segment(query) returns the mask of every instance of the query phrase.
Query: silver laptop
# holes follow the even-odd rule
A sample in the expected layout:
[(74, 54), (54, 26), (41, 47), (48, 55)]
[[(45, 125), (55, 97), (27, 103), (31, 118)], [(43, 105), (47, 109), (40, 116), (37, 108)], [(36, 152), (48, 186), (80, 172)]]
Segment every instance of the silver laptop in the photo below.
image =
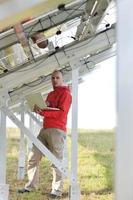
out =
[(42, 109), (46, 108), (47, 106), (41, 94), (42, 93), (36, 93), (28, 95), (25, 97), (27, 102), (26, 102), (30, 110), (33, 111), (34, 105), (36, 104), (37, 105)]
[(48, 110), (59, 111), (60, 109), (59, 108), (47, 107), (47, 106), (44, 100), (42, 95), (40, 94), (42, 93), (35, 93), (33, 94), (28, 95), (24, 98), (26, 98), (27, 104), (30, 110), (33, 112), (34, 105), (36, 104), (37, 105), (42, 109)]

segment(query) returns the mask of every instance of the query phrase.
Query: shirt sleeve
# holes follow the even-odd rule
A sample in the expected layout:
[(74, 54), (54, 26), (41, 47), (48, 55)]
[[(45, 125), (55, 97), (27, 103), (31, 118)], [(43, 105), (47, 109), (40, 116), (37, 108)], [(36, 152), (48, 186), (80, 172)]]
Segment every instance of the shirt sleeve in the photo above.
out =
[(67, 114), (69, 110), (71, 103), (71, 94), (67, 92), (65, 93), (60, 97), (59, 104), (58, 106), (59, 110), (42, 110), (39, 114), (42, 116), (52, 118), (58, 118), (62, 117), (62, 114), (63, 116), (65, 112)]

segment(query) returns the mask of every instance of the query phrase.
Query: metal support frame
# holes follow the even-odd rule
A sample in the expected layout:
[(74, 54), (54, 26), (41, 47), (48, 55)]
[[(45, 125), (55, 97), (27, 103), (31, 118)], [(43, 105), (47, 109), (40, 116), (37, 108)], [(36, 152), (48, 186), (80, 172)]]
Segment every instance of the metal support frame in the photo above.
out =
[[(28, 114), (29, 118), (29, 128), (31, 131), (33, 135), (35, 131), (35, 126), (34, 128), (35, 124), (36, 123), (41, 129), (42, 125), (43, 124), (39, 121), (40, 120), (36, 118), (35, 115), (26, 108), (25, 109), (26, 114)], [(28, 141), (28, 151), (29, 153), (32, 148), (32, 143), (27, 137)]]
[[(66, 12), (61, 12), (58, 10), (52, 10), (47, 16), (47, 13), (42, 13), (44, 14), (40, 16), (34, 19), (33, 19), (27, 23), (23, 24), (24, 30), (24, 31), (29, 33), (29, 36), (33, 35), (33, 33), (31, 30), (33, 26), (34, 28), (34, 32), (37, 32), (38, 30), (42, 30), (42, 27), (44, 27), (46, 31), (47, 30), (53, 28), (61, 24), (66, 23), (68, 23), (66, 22), (75, 19), (73, 18), (78, 18), (84, 14), (84, 9), (81, 8), (82, 6), (83, 5), (84, 7), (83, 0), (81, 1), (72, 1), (72, 3), (66, 5), (65, 7), (68, 9), (75, 9), (75, 12), (71, 13), (72, 14), (68, 16), (68, 13)], [(14, 32), (13, 29), (9, 29), (9, 30), (0, 34), (1, 43), (0, 44), (0, 50), (2, 50), (4, 48), (8, 47), (17, 43), (18, 41)], [(50, 17), (52, 21), (53, 17), (54, 19), (54, 24), (51, 24), (50, 21)], [(80, 8), (76, 10), (77, 5), (80, 6), (81, 6)], [(42, 26), (40, 26), (40, 21), (41, 23)], [(29, 14), (28, 18), (30, 16)], [(65, 3), (64, 0), (63, 2)]]
[[(26, 114), (28, 114), (29, 118), (29, 128), (31, 131), (33, 135), (34, 133), (35, 137), (36, 135), (35, 131), (36, 132), (38, 133), (40, 131), (36, 131), (36, 127), (34, 126), (38, 126), (40, 129), (42, 127), (42, 123), (39, 121), (40, 120), (36, 118), (34, 114), (30, 112), (26, 107), (25, 110)], [(28, 152), (30, 152), (32, 148), (32, 143), (27, 137), (28, 141)]]
[[(96, 51), (102, 52), (109, 49), (111, 44), (112, 45), (113, 45), (115, 41), (115, 37), (114, 36), (115, 32), (115, 28), (111, 28), (113, 29), (108, 30), (105, 32), (99, 34), (93, 38), (93, 42), (90, 42), (90, 38), (87, 39), (79, 43), (78, 42), (74, 42), (72, 46), (72, 44), (65, 47), (65, 51), (66, 53), (65, 55), (63, 50), (64, 48), (63, 49), (59, 49), (56, 53), (57, 58), (60, 62), (60, 66), (64, 66), (68, 64), (69, 62), (73, 62), (78, 59), (80, 59), (90, 54), (91, 56), (97, 54)], [(35, 64), (34, 62), (29, 63), (19, 66), (20, 67), (14, 70), (16, 70), (23, 69), (29, 65), (30, 69), (31, 67), (30, 73), (27, 73), (25, 70), (20, 73), (14, 71), (14, 72), (10, 74), (6, 73), (6, 77), (4, 74), (0, 75), (1, 79), (0, 80), (0, 85), (1, 85), (0, 89), (0, 93), (4, 91), (6, 87), (9, 90), (17, 86), (30, 81), (36, 78), (37, 77), (42, 76), (42, 74), (47, 75), (47, 74), (52, 72), (53, 70), (53, 66), (58, 68), (59, 67), (57, 63), (55, 61), (55, 55), (51, 55), (49, 58), (48, 55), (43, 55), (36, 60), (36, 65), (38, 67), (33, 67)], [(110, 45), (107, 39), (107, 33), (110, 41)], [(45, 59), (45, 61), (40, 64), (39, 64), (41, 60), (42, 60)], [(102, 60), (102, 55), (99, 55), (99, 59)], [(71, 53), (71, 60), (69, 56)], [(76, 48), (76, 53), (75, 51)], [(17, 75), (17, 80), (16, 78)]]
[(27, 137), (30, 138), (30, 139), (37, 147), (46, 157), (48, 157), (49, 160), (62, 172), (64, 176), (69, 176), (67, 169), (63, 166), (63, 163), (56, 158), (41, 142), (31, 133), (32, 132), (27, 129), (29, 128), (26, 128), (22, 122), (18, 119), (17, 118), (8, 108), (4, 107), (1, 108), (4, 113), (17, 125), (21, 130), (22, 128), (24, 132)]
[[(89, 73), (88, 67), (89, 68), (93, 69), (94, 64), (95, 62), (95, 66), (96, 65), (104, 60), (105, 60), (116, 55), (116, 49), (114, 45), (113, 47), (107, 50), (97, 54), (97, 55), (90, 56), (89, 60), (91, 60), (91, 62), (87, 64), (88, 68), (86, 66), (84, 63), (85, 61), (82, 59), (80, 63), (79, 75), (80, 77), (85, 75), (85, 74)], [(11, 105), (14, 101), (18, 101), (14, 99), (16, 98), (17, 100), (19, 96), (20, 97), (21, 94), (25, 95), (25, 96), (31, 93), (31, 88), (29, 88), (24, 86), (21, 88), (19, 88), (14, 91), (10, 94), (11, 100), (9, 105)], [(46, 92), (46, 93), (50, 90), (51, 84), (50, 77), (49, 75), (49, 79), (46, 81), (39, 85), (32, 88), (32, 92), (34, 93), (39, 92)], [(68, 81), (70, 84), (71, 80), (71, 71), (68, 71), (68, 72), (64, 74), (64, 80), (67, 84)], [(69, 57), (68, 59), (70, 59)], [(25, 75), (24, 76), (25, 78)]]
[(64, 143), (63, 157), (63, 161), (62, 161), (64, 166), (67, 168), (68, 171), (68, 157), (67, 144), (67, 138), (65, 138)]
[[(6, 138), (7, 140), (6, 135), (6, 117), (5, 113), (1, 110), (0, 111), (0, 200), (8, 200), (9, 192), (9, 186), (10, 185), (6, 184)], [(0, 103), (4, 105), (5, 105), (5, 102), (3, 98), (1, 98), (1, 102)]]
[[(32, 134), (34, 133), (34, 122), (32, 118), (31, 117), (30, 115), (29, 117), (29, 128)], [(29, 154), (32, 149), (33, 144), (31, 140), (28, 138), (27, 139), (27, 154)]]
[(30, 110), (25, 109), (26, 112), (30, 117), (32, 119), (38, 124), (38, 126), (42, 127), (42, 123), (33, 115), (34, 114), (29, 111)]
[(116, 169), (115, 173), (116, 175), (115, 180), (116, 200), (133, 200), (133, 57), (132, 53), (133, 51), (133, 25), (132, 20), (128, 20), (133, 18), (133, 10), (132, 12), (133, 5), (133, 1), (129, 0), (123, 1), (119, 0), (117, 1), (118, 13), (118, 17), (117, 15), (118, 21), (117, 35), (118, 47), (118, 58), (117, 62), (118, 66), (117, 73), (117, 114), (118, 112), (117, 121), (116, 146)]
[[(45, 11), (47, 11), (58, 6), (56, 1), (47, 1), (41, 0), (28, 3), (24, 0), (24, 2), (19, 3), (15, 0), (13, 0), (11, 3), (7, 1), (2, 1), (2, 6), (0, 9), (2, 11), (0, 15), (0, 21), (1, 27), (4, 27), (18, 21), (24, 17), (29, 17), (29, 14), (34, 16), (39, 12), (44, 13), (44, 4), (45, 6)], [(71, 58), (72, 62), (89, 54), (92, 55), (98, 51), (103, 52), (101, 51), (106, 50), (115, 42), (114, 35), (114, 30), (110, 30), (109, 41), (106, 40), (106, 33), (103, 32), (93, 39), (93, 44), (91, 44), (91, 40), (89, 37), (87, 42), (87, 40), (77, 44), (73, 44), (65, 48), (66, 53), (67, 51), (67, 56), (59, 50), (56, 55), (60, 61), (60, 67), (68, 64), (70, 60), (68, 54), (72, 54)], [(78, 143), (77, 145), (78, 139), (77, 127), (78, 103), (78, 67), (73, 64), (73, 68), (72, 77), (73, 84), (72, 85), (73, 97), (72, 120), (72, 145), (71, 176), (70, 199), (73, 200), (80, 200), (80, 190), (79, 185), (77, 182), (77, 149)], [(45, 61), (46, 68), (43, 61), (42, 66), (40, 63), (41, 56), (36, 63), (40, 65), (38, 67), (38, 68), (31, 70), (29, 75), (27, 72), (19, 73), (14, 71), (14, 74), (9, 74), (9, 76), (4, 77), (5, 75), (4, 73), (2, 78), (1, 76), (0, 87), (0, 93), (3, 93), (4, 89), (8, 89), (8, 91), (12, 91), (13, 88), (17, 87), (22, 84), (42, 75), (42, 73), (47, 76), (47, 72), (53, 71), (52, 63), (59, 68), (58, 64), (59, 63), (55, 64), (55, 54)], [(24, 123), (20, 122), (11, 111), (2, 105), (1, 112), (1, 128), (2, 132), (1, 136), (3, 137), (4, 141), (4, 152), (5, 150), (5, 144), (6, 138), (5, 140), (4, 135), (6, 125), (4, 116), (7, 115), (19, 128), (25, 132), (25, 133), (42, 152), (44, 154), (48, 157), (50, 161), (54, 163), (65, 175), (67, 175), (67, 171), (64, 167), (61, 162), (56, 159), (48, 150), (47, 148), (43, 146), (41, 142), (33, 135), (31, 133), (24, 125)], [(28, 63), (23, 67), (29, 65), (28, 69), (35, 64), (33, 61), (32, 64)], [(5, 172), (4, 164), (5, 164), (5, 159), (4, 163), (1, 168), (0, 167), (1, 171)], [(3, 178), (4, 186), (5, 184), (5, 175), (3, 172), (1, 179)], [(119, 168), (121, 163), (119, 159), (118, 160), (117, 170)], [(129, 169), (129, 173), (132, 167), (133, 170), (133, 164), (132, 161)], [(5, 7), (10, 12), (3, 12)], [(46, 58), (47, 59), (49, 55), (42, 57), (42, 59)], [(16, 70), (22, 69), (20, 65)], [(71, 2), (71, 0), (65, 0), (65, 2)], [(6, 200), (5, 196), (0, 200)], [(78, 50), (75, 55), (75, 49), (80, 49)], [(120, 106), (123, 106), (120, 101)], [(18, 4), (20, 6), (13, 6)], [(118, 131), (118, 138), (119, 136), (119, 129)], [(118, 154), (120, 153), (118, 147)], [(126, 199), (131, 200), (130, 197)], [(23, 120), (23, 114), (22, 116), (22, 122)], [(120, 121), (124, 118), (120, 118)], [(16, 72), (17, 74), (17, 80), (16, 77)], [(128, 102), (130, 106), (130, 102), (127, 101)], [(3, 123), (2, 119), (4, 121), (4, 125)], [(132, 147), (130, 145), (131, 149), (132, 151)], [(125, 164), (124, 169), (126, 169)], [(125, 200), (124, 198), (120, 199)], [(29, 8), (33, 8), (32, 10)], [(3, 159), (5, 158), (2, 156)], [(84, 47), (87, 46), (87, 48)]]
[(72, 64), (72, 69), (73, 67), (72, 74), (72, 129), (71, 138), (72, 142), (71, 153), (71, 178), (70, 195), (70, 200), (80, 200), (80, 189), (77, 178), (77, 161), (78, 157), (77, 153), (78, 141), (78, 130), (77, 132), (78, 126), (78, 73), (79, 67), (78, 69), (77, 62), (76, 64)]
[[(18, 169), (18, 179), (20, 180), (24, 179), (25, 171), (25, 156), (26, 158), (25, 153), (26, 153), (25, 150), (25, 142), (24, 133), (22, 129), (20, 129), (20, 145), (19, 154)], [(21, 121), (24, 125), (25, 118), (24, 107), (24, 102), (22, 102), (21, 105)]]

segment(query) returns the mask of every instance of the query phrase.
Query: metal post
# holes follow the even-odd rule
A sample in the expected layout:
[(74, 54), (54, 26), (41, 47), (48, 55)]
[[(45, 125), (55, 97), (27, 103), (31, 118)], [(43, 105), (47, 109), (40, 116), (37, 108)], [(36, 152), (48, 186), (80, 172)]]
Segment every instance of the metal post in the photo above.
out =
[[(8, 200), (9, 192), (9, 186), (10, 185), (6, 184), (6, 115), (2, 112), (4, 111), (0, 110), (0, 200)], [(2, 102), (1, 102), (2, 104), (4, 103)]]
[[(20, 144), (19, 155), (18, 170), (18, 180), (23, 180), (25, 175), (25, 142), (24, 133), (22, 129), (20, 129)], [(24, 111), (24, 102), (22, 102), (21, 107), (21, 120), (24, 125), (25, 112)]]
[(78, 156), (77, 156), (78, 138), (78, 130), (77, 132), (78, 126), (78, 66), (73, 65), (72, 76), (72, 129), (71, 138), (72, 142), (71, 155), (71, 179), (70, 196), (70, 200), (80, 200), (80, 189), (79, 185), (77, 181), (77, 162)]
[(62, 162), (64, 166), (68, 169), (68, 158), (67, 145), (67, 139), (65, 137), (64, 144), (63, 157), (63, 161)]
[[(33, 134), (37, 135), (39, 132), (39, 130), (42, 126), (42, 124), (38, 118), (31, 112), (27, 109), (25, 107), (25, 111), (29, 116), (29, 129), (31, 130), (32, 134)], [(27, 151), (30, 152), (32, 148), (32, 143), (27, 137), (27, 147), (28, 145)]]
[[(32, 120), (33, 118), (33, 121), (35, 121), (39, 127), (42, 127), (42, 124), (39, 119), (36, 118), (34, 114), (27, 110), (25, 110), (28, 115), (29, 115)], [(32, 123), (31, 121), (31, 125), (32, 127)]]
[[(34, 122), (32, 118), (31, 117), (30, 115), (29, 118), (29, 129), (33, 135), (34, 132)], [(28, 155), (29, 153), (32, 149), (33, 144), (31, 140), (27, 137), (27, 151)]]
[(117, 114), (118, 112), (117, 121), (116, 147), (116, 176), (115, 180), (116, 200), (133, 200), (133, 24), (131, 19), (133, 18), (133, 10), (132, 12), (133, 4), (132, 0), (117, 0), (118, 10), (118, 17), (117, 15), (118, 21), (117, 33), (118, 49), (118, 58), (117, 62), (118, 66), (117, 73)]

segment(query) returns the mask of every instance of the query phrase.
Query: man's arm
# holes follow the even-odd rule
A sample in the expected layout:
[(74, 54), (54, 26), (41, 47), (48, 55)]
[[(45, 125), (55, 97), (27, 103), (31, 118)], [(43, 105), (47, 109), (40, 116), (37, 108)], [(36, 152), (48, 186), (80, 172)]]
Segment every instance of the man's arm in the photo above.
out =
[(68, 113), (71, 103), (71, 94), (67, 92), (68, 93), (64, 93), (61, 97), (59, 101), (58, 110), (56, 109), (58, 108), (54, 108), (50, 109), (48, 107), (46, 111), (46, 109), (39, 111), (39, 113), (41, 116), (55, 118), (61, 117), (64, 112)]
[(37, 105), (35, 103), (33, 110), (34, 112), (39, 114), (41, 112), (41, 108)]

